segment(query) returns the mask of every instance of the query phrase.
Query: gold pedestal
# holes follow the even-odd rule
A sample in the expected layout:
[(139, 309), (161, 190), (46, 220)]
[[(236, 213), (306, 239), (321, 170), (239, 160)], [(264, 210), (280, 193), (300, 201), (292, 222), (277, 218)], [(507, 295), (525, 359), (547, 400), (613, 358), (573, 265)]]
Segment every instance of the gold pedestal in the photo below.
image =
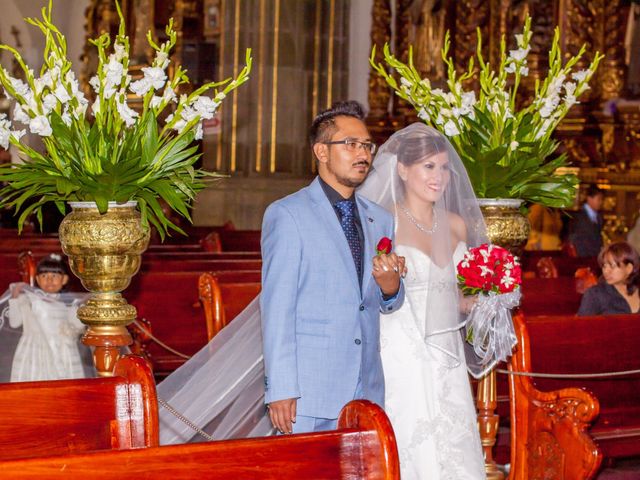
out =
[(478, 413), (478, 423), (485, 460), (485, 470), (488, 480), (503, 480), (504, 476), (497, 466), (493, 458), (493, 448), (496, 442), (499, 420), (499, 416), (495, 414), (497, 404), (496, 381), (496, 373), (492, 369), (488, 374), (481, 379), (478, 385), (477, 403)]
[(149, 238), (149, 231), (141, 226), (140, 215), (137, 211), (135, 202), (119, 205), (111, 202), (107, 213), (103, 215), (99, 213), (95, 204), (91, 202), (71, 202), (72, 212), (64, 218), (59, 231), (63, 251), (69, 258), (70, 267), (73, 273), (79, 277), (84, 287), (92, 293), (88, 302), (78, 309), (78, 317), (88, 328), (82, 340), (84, 344), (94, 348), (94, 361), (99, 376), (111, 376), (114, 365), (120, 354), (120, 348), (132, 343), (132, 338), (125, 327), (136, 319), (136, 311), (119, 293), (129, 285), (131, 277), (138, 271), (141, 261), (141, 255), (148, 246)]
[[(487, 227), (487, 235), (492, 244), (498, 245), (509, 250), (514, 255), (521, 255), (530, 231), (530, 225), (527, 217), (520, 213), (521, 200), (515, 199), (478, 199), (479, 204)], [(495, 446), (499, 422), (499, 417), (495, 412), (497, 407), (496, 374), (494, 369), (479, 381), (477, 394), (478, 422), (485, 459), (485, 472), (489, 480), (504, 480), (504, 474), (498, 468), (493, 458), (493, 447)]]

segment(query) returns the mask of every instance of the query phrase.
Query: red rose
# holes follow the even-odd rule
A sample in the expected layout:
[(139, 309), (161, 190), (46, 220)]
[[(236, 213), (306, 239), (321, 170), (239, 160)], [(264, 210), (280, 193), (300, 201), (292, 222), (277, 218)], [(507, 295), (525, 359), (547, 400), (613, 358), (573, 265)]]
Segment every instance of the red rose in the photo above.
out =
[(387, 254), (391, 253), (392, 249), (392, 241), (390, 238), (386, 237), (382, 237), (379, 241), (376, 248), (377, 255)]

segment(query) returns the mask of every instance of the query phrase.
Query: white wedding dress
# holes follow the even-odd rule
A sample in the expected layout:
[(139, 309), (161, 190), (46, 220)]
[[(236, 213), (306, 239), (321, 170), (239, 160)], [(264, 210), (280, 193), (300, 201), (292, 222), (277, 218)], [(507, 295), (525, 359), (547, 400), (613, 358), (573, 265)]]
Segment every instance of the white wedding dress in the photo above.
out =
[[(424, 319), (417, 321), (415, 315), (426, 315), (428, 311), (439, 311), (437, 302), (447, 302), (447, 295), (438, 295), (439, 298), (428, 298), (427, 283), (437, 277), (430, 269), (439, 268), (419, 249), (398, 244), (396, 253), (405, 256), (408, 272), (404, 281), (406, 295), (404, 305), (398, 311), (381, 317), (381, 352), (386, 384), (385, 409), (392, 423), (398, 444), (402, 479), (444, 480), (485, 479), (484, 463), (472, 394), (464, 357), (460, 355), (460, 362), (442, 361), (442, 354), (426, 344), (418, 327)], [(447, 294), (458, 294), (454, 277), (449, 281), (441, 282), (441, 288), (450, 289)], [(461, 259), (466, 249), (464, 243), (459, 243), (454, 254), (454, 266)], [(462, 352), (462, 337), (457, 330), (448, 334), (452, 342), (459, 342), (457, 351)]]
[(14, 355), (11, 373), (11, 382), (17, 382), (82, 378), (86, 376), (83, 367), (83, 359), (80, 353), (80, 336), (85, 328), (76, 315), (78, 304), (68, 305), (58, 300), (56, 294), (50, 295), (38, 290), (22, 292), (17, 298), (8, 300), (9, 306), (8, 316), (10, 326), (15, 329), (22, 326), (23, 331)]

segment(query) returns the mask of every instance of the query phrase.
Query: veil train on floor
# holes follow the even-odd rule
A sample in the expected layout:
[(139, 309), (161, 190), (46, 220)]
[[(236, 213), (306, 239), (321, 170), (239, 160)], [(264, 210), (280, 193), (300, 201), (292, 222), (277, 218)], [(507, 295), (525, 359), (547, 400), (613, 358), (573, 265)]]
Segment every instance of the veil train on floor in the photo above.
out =
[[(258, 296), (238, 316), (223, 329), (200, 351), (158, 385), (158, 396), (173, 408), (216, 440), (270, 435), (273, 430), (264, 405), (264, 374), (259, 302)], [(160, 444), (188, 443), (204, 441), (203, 437), (166, 409), (160, 406)]]

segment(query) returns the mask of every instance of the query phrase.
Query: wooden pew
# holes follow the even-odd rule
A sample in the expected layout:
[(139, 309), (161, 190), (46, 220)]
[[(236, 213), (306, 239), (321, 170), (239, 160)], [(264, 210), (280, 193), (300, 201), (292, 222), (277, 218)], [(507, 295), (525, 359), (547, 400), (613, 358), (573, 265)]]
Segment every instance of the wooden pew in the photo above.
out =
[(274, 480), (303, 479), (396, 480), (400, 478), (397, 446), (390, 422), (381, 408), (367, 401), (355, 400), (346, 405), (340, 415), (337, 430), (327, 432), (158, 447), (124, 451), (91, 453), (61, 457), (49, 457), (0, 462), (0, 471), (10, 479), (56, 478), (101, 479), (126, 478), (165, 479), (233, 479)]
[[(572, 277), (560, 277), (556, 278), (523, 278), (521, 306), (519, 310), (528, 316), (560, 314), (572, 316), (577, 313), (582, 296), (576, 289), (576, 279)], [(495, 453), (495, 457), (498, 462), (505, 463), (509, 462), (510, 438), (509, 423), (510, 407), (508, 377), (499, 373), (496, 380), (497, 404), (496, 412), (499, 416), (500, 420)], [(506, 369), (506, 364), (501, 364), (499, 368)]]
[(600, 275), (600, 267), (598, 263), (597, 257), (572, 257), (567, 255), (560, 251), (526, 251), (520, 259), (523, 272), (535, 272), (536, 276), (540, 276), (540, 267), (550, 261), (554, 266), (557, 272), (557, 276), (561, 276), (572, 277), (578, 268), (589, 267), (596, 275)]
[[(123, 293), (128, 301), (137, 308), (139, 319), (146, 319), (150, 324), (152, 334), (161, 341), (184, 355), (191, 356), (208, 342), (212, 327), (208, 326), (198, 289), (199, 281), (202, 270), (183, 272), (142, 272), (135, 276), (130, 287)], [(187, 360), (167, 350), (151, 340), (141, 348), (148, 355), (157, 379), (168, 375)], [(252, 270), (247, 272), (223, 271), (214, 272), (220, 284), (227, 282), (253, 283), (260, 282), (260, 271)]]
[(149, 259), (167, 259), (184, 260), (223, 259), (227, 260), (234, 259), (245, 259), (243, 260), (258, 259), (262, 258), (260, 252), (230, 252), (182, 251), (156, 251), (143, 254), (143, 263)]
[[(577, 313), (582, 296), (577, 290), (577, 284), (583, 281), (572, 277), (558, 277), (556, 278), (523, 278), (521, 306), (519, 310), (528, 316), (561, 314), (571, 317)], [(509, 423), (510, 407), (508, 377), (499, 373), (496, 380), (497, 404), (496, 412), (499, 416), (500, 420), (495, 453), (495, 457), (498, 462), (505, 463), (509, 462), (510, 438)], [(499, 368), (506, 369), (506, 364), (501, 364)]]
[(26, 249), (40, 252), (49, 253), (60, 252), (61, 250), (60, 240), (56, 237), (24, 236), (20, 236), (18, 237), (6, 237), (0, 238), (0, 252), (7, 253), (17, 253)]
[[(9, 383), (0, 384), (0, 461), (38, 456), (63, 455), (94, 451), (158, 446), (158, 418), (155, 386), (149, 367), (143, 359), (133, 356), (125, 356), (117, 362), (114, 377), (108, 378)], [(13, 477), (0, 469), (0, 476), (7, 478)]]
[[(262, 265), (260, 257), (254, 254), (246, 255), (235, 253), (230, 254), (186, 255), (182, 253), (175, 255), (170, 254), (162, 255), (145, 255), (139, 272), (201, 272), (225, 270), (260, 270)], [(11, 281), (21, 281), (34, 284), (38, 257), (37, 259), (31, 251), (19, 253), (17, 258), (18, 272), (15, 272), (16, 258), (14, 254), (7, 254), (6, 261)], [(67, 291), (84, 291), (79, 279), (71, 273)], [(3, 266), (4, 257), (0, 254), (0, 267)]]
[(169, 258), (167, 259), (145, 259), (142, 264), (140, 272), (146, 272), (197, 271), (201, 272), (212, 271), (232, 271), (261, 270), (262, 264), (261, 259), (196, 259), (189, 259), (185, 260)]
[(260, 248), (261, 230), (221, 230), (215, 233), (219, 236), (222, 251), (240, 251), (244, 252), (251, 251), (260, 252)]
[(527, 278), (523, 279), (522, 288), (522, 298), (520, 308), (525, 314), (530, 315), (561, 314), (564, 315), (575, 315), (579, 308), (582, 295), (576, 291), (576, 281), (574, 277), (560, 277), (556, 278)]
[(248, 305), (261, 291), (261, 280), (258, 272), (226, 272), (226, 275), (221, 272), (215, 273), (203, 273), (199, 279), (199, 296), (203, 304), (207, 328), (208, 338), (210, 340)]
[[(551, 464), (558, 468), (560, 464), (548, 461), (559, 459), (561, 450), (566, 455), (574, 455), (577, 460), (570, 462), (567, 456), (562, 463), (566, 471), (573, 466), (582, 469), (583, 477), (553, 477), (558, 478), (587, 478), (595, 472), (602, 456), (607, 460), (640, 455), (640, 374), (598, 378), (556, 379), (513, 376), (510, 381), (512, 415), (511, 424), (512, 462), (523, 475), (515, 478), (534, 478), (532, 468), (549, 470)], [(519, 345), (509, 367), (516, 372), (556, 373), (571, 374), (635, 370), (640, 369), (640, 350), (637, 345), (640, 334), (640, 315), (622, 315), (583, 317), (552, 316), (528, 317), (516, 315), (515, 322)], [(524, 469), (526, 465), (530, 470), (527, 477)], [(539, 451), (546, 459), (535, 455)]]

